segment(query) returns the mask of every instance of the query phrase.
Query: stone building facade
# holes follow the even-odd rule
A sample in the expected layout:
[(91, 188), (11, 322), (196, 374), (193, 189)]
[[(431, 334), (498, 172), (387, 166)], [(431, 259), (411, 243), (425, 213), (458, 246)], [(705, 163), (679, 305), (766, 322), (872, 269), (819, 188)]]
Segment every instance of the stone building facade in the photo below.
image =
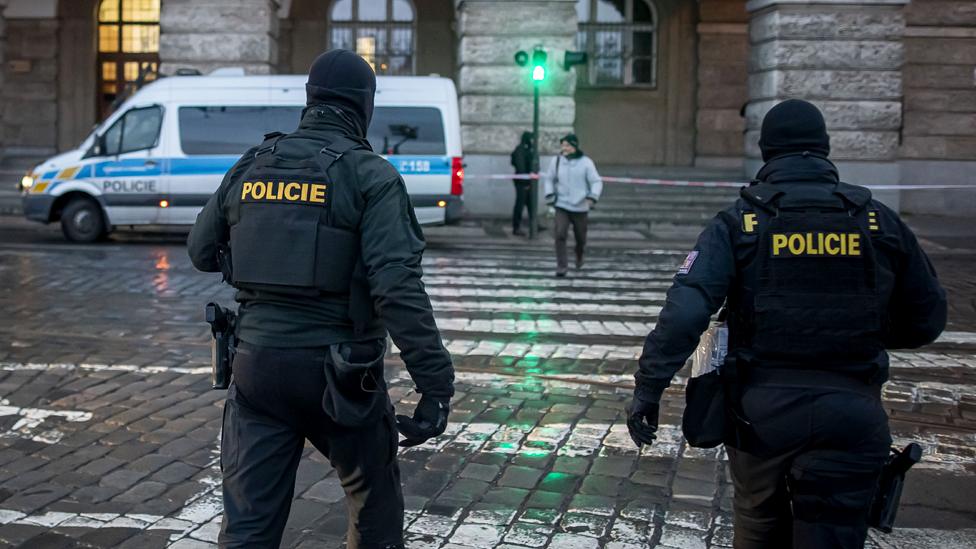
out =
[[(976, 1), (957, 0), (517, 0), (0, 0), (0, 157), (37, 157), (74, 146), (104, 113), (113, 93), (128, 80), (142, 81), (145, 70), (169, 75), (186, 68), (207, 72), (220, 67), (242, 67), (249, 73), (302, 73), (318, 53), (333, 46), (360, 47), (364, 38), (382, 74), (444, 75), (453, 79), (459, 91), (464, 148), (469, 174), (509, 172), (508, 153), (531, 122), (531, 82), (527, 70), (514, 64), (513, 53), (543, 44), (549, 55), (549, 76), (542, 89), (542, 152), (553, 153), (559, 135), (575, 130), (588, 154), (608, 173), (651, 173), (656, 169), (714, 170), (726, 176), (751, 176), (759, 165), (758, 130), (763, 115), (778, 101), (793, 97), (810, 99), (824, 110), (833, 139), (833, 155), (847, 180), (864, 184), (976, 184)], [(885, 201), (909, 211), (968, 215), (976, 212), (976, 190), (904, 191), (884, 192)], [(500, 209), (496, 184), (470, 181), (467, 202), (475, 211)], [(565, 50), (588, 50), (591, 62), (568, 72), (559, 67)], [(125, 56), (126, 36), (136, 36), (137, 63)]]

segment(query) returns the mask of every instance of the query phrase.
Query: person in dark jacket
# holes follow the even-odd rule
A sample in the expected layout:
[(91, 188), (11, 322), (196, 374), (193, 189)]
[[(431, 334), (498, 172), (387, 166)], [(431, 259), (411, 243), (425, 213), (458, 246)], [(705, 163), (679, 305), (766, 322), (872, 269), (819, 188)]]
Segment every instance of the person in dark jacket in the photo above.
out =
[(935, 340), (946, 324), (947, 302), (932, 266), (912, 232), (893, 211), (871, 197), (869, 189), (840, 183), (836, 167), (828, 160), (829, 140), (822, 114), (810, 103), (791, 99), (772, 108), (762, 123), (760, 145), (765, 163), (752, 186), (743, 189), (741, 199), (711, 220), (677, 273), (654, 330), (647, 337), (637, 371), (635, 395), (628, 412), (628, 428), (637, 445), (654, 442), (662, 393), (695, 348), (711, 317), (724, 304), (728, 311), (729, 349), (722, 377), (730, 382), (728, 409), (734, 428), (726, 443), (734, 487), (734, 548), (862, 548), (867, 534), (867, 514), (891, 440), (880, 393), (889, 371), (887, 349), (919, 347)]
[[(268, 135), (262, 144), (246, 152), (230, 171), (198, 217), (188, 239), (188, 254), (198, 270), (222, 273), (238, 290), (235, 299), (239, 302), (238, 347), (224, 410), (221, 446), (224, 516), (219, 541), (221, 547), (278, 547), (289, 513), (297, 470), (306, 438), (329, 459), (344, 488), (350, 516), (347, 547), (365, 549), (403, 548), (403, 500), (396, 454), (398, 431), (405, 437), (400, 446), (416, 445), (445, 431), (454, 378), (450, 355), (443, 346), (421, 278), (421, 260), (425, 242), (400, 174), (385, 160), (373, 153), (365, 137), (373, 109), (376, 76), (366, 61), (351, 51), (336, 50), (320, 55), (311, 66), (307, 87), (307, 106), (295, 133)], [(413, 416), (394, 416), (382, 371), (387, 331), (397, 346), (421, 397)]]
[[(511, 162), (516, 174), (527, 174), (533, 172), (533, 132), (523, 132), (520, 142), (510, 155)], [(513, 225), (513, 235), (524, 236), (525, 234), (521, 229), (522, 214), (523, 210), (528, 211), (530, 207), (531, 181), (527, 179), (513, 179), (516, 195), (512, 221)]]

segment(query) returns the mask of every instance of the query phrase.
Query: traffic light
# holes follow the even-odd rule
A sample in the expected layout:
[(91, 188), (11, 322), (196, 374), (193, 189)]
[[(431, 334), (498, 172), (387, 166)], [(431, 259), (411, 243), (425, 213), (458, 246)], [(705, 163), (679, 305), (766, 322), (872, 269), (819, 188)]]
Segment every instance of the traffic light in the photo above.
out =
[(532, 80), (539, 82), (545, 80), (546, 76), (546, 69), (545, 65), (547, 60), (547, 55), (545, 51), (537, 48), (537, 49), (533, 51), (532, 58), (532, 64), (533, 68), (532, 73)]
[(588, 60), (587, 52), (571, 51), (566, 51), (564, 55), (564, 60), (562, 66), (563, 69), (568, 71), (572, 66), (586, 64)]

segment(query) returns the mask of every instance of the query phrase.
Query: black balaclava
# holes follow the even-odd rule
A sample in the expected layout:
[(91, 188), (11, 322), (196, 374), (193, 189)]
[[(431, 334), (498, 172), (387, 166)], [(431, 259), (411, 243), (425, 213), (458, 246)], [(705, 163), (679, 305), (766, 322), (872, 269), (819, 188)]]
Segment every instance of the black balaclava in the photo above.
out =
[(767, 113), (762, 123), (759, 145), (764, 163), (786, 154), (807, 152), (824, 157), (829, 156), (830, 144), (824, 119), (817, 107), (806, 101), (795, 99), (790, 99), (776, 105)]
[(582, 157), (583, 153), (579, 146), (579, 142), (578, 137), (574, 134), (570, 133), (561, 138), (559, 142), (565, 142), (569, 144), (574, 147), (575, 151), (574, 153), (567, 155), (567, 158), (573, 159)]
[(531, 147), (532, 145), (533, 136), (532, 132), (524, 131), (521, 137), (520, 145), (524, 147)]
[(376, 76), (370, 65), (359, 55), (349, 50), (335, 49), (319, 55), (313, 62), (310, 68), (306, 90), (308, 106), (323, 105), (338, 107), (352, 118), (365, 136), (373, 113), (376, 84)]

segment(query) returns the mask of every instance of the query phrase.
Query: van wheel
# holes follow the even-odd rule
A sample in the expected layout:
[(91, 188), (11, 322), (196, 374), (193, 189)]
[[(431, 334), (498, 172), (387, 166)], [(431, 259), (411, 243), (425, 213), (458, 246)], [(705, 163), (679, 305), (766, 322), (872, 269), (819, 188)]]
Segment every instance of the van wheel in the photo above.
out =
[(106, 233), (104, 218), (100, 206), (91, 199), (75, 198), (63, 209), (61, 216), (61, 223), (63, 234), (69, 241), (86, 243), (98, 240)]

